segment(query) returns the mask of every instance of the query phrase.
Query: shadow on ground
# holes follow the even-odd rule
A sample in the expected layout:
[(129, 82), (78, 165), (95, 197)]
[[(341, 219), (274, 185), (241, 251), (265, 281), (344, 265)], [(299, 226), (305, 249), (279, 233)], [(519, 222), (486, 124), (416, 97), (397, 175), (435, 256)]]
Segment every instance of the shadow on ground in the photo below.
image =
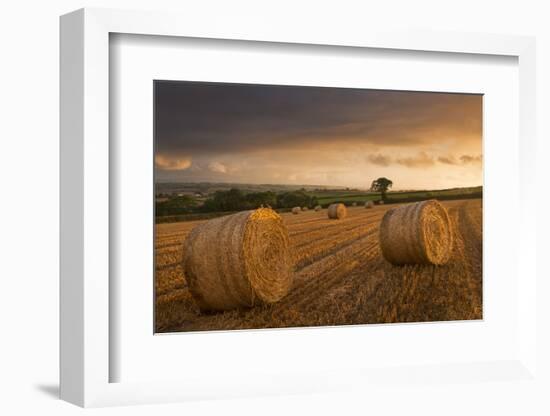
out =
[(59, 385), (57, 384), (37, 384), (39, 385), (35, 385), (36, 391), (37, 390), (43, 393), (43, 394), (55, 399), (59, 399)]

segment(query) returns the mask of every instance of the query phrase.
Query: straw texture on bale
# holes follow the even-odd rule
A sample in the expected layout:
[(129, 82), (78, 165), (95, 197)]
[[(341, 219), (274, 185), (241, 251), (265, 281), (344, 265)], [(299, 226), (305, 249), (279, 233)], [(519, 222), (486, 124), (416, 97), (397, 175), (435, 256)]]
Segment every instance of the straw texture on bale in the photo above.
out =
[(320, 205), (318, 205), (314, 207), (315, 211), (320, 211), (322, 210), (322, 206)]
[(308, 207), (304, 206), (303, 208), (302, 206), (302, 211), (307, 211), (308, 209)]
[(365, 203), (365, 208), (369, 209), (374, 207), (374, 205), (373, 201), (368, 201), (366, 202)]
[(280, 216), (270, 208), (260, 208), (253, 211), (245, 211), (235, 214), (213, 219), (195, 227), (184, 242), (183, 268), (190, 291), (201, 310), (208, 311), (228, 310), (241, 307), (251, 307), (258, 304), (276, 302), (286, 295), (292, 283), (292, 266), (289, 248), (288, 232)]
[(336, 204), (331, 204), (328, 208), (328, 218), (331, 219), (343, 219), (346, 217), (347, 213), (347, 209), (344, 204), (340, 203), (334, 203)]
[(380, 225), (380, 245), (384, 258), (391, 263), (396, 265), (411, 264), (427, 264), (442, 265), (448, 262), (451, 255), (453, 244), (453, 233), (449, 217), (445, 207), (435, 200), (430, 200), (393, 208), (386, 212)]
[(301, 212), (301, 208), (299, 207), (293, 207), (291, 211), (294, 214), (299, 214)]

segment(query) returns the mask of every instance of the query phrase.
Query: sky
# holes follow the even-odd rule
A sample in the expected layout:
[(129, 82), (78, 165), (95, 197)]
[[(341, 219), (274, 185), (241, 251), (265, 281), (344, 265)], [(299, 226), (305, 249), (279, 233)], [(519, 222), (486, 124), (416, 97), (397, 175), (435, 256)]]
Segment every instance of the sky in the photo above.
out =
[(337, 88), (167, 81), (155, 81), (155, 172), (157, 182), (208, 182), (340, 186), (367, 189), (373, 180), (383, 176), (392, 180), (396, 189), (437, 189), (482, 185), (482, 95)]

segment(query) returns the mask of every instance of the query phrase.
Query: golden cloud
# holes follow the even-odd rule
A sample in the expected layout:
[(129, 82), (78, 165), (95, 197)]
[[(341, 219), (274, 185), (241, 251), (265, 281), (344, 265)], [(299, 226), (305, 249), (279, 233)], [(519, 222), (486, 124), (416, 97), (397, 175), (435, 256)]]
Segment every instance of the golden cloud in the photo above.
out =
[(461, 162), (464, 164), (477, 164), (481, 163), (482, 159), (482, 156), (480, 155), (475, 156), (469, 155), (462, 155), (460, 158)]
[(435, 162), (433, 157), (424, 152), (419, 152), (416, 156), (397, 159), (397, 163), (410, 168), (422, 168), (432, 166)]
[(227, 167), (223, 164), (219, 162), (215, 161), (209, 163), (208, 167), (210, 171), (218, 173), (227, 173)]
[(172, 171), (179, 171), (188, 169), (191, 165), (191, 158), (189, 157), (175, 159), (171, 159), (161, 155), (157, 154), (155, 157), (155, 164), (156, 168), (163, 170)]
[(386, 167), (390, 165), (393, 159), (389, 156), (381, 154), (372, 154), (367, 157), (367, 160), (371, 163), (375, 165)]
[(457, 165), (476, 164), (480, 164), (482, 160), (482, 155), (472, 155), (464, 154), (457, 159), (455, 156), (439, 156), (437, 160), (441, 163), (451, 165)]

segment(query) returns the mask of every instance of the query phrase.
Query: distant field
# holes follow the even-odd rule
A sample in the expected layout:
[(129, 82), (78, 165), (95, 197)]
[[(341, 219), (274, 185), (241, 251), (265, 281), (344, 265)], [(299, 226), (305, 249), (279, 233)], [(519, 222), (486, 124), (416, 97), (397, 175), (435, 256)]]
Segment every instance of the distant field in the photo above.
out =
[(281, 214), (288, 229), (294, 266), (294, 284), (287, 296), (275, 304), (217, 313), (201, 313), (188, 289), (181, 263), (184, 243), (189, 232), (203, 220), (157, 225), (155, 245), (156, 265), (156, 332), (216, 330), (379, 323), (482, 319), (482, 199), (469, 199), (442, 202), (448, 209), (455, 235), (452, 258), (446, 266), (427, 266), (423, 265), (395, 266), (385, 261), (381, 254), (378, 236), (380, 221), (390, 206), (376, 206), (370, 210), (360, 207), (348, 208), (348, 218), (337, 221), (327, 219), (327, 210), (302, 212), (298, 215)]
[[(457, 199), (480, 198), (482, 195), (482, 187), (474, 187), (470, 188), (463, 188), (429, 191), (419, 191), (389, 192), (387, 195), (387, 203), (410, 202), (434, 198), (444, 200)], [(325, 206), (335, 202), (349, 203), (358, 202), (365, 202), (369, 200), (375, 201), (380, 200), (380, 194), (378, 193), (341, 191), (330, 190), (330, 191), (311, 192), (316, 197), (321, 205)]]
[[(421, 191), (406, 191), (388, 192), (387, 197), (386, 204), (414, 202), (430, 199), (446, 200), (469, 199), (482, 198), (483, 194), (481, 185), (478, 187), (447, 189), (443, 190)], [(325, 208), (329, 205), (333, 203), (339, 202), (349, 206), (355, 202), (362, 206), (367, 201), (379, 201), (381, 198), (379, 193), (370, 193), (372, 192), (345, 189), (339, 190), (337, 189), (317, 190), (305, 190), (306, 194), (317, 198), (317, 203)], [(224, 212), (201, 212), (185, 213), (174, 215), (156, 215), (156, 224), (189, 221), (204, 220), (230, 214), (236, 211), (226, 211)], [(288, 212), (292, 208), (281, 208), (273, 207), (280, 213)], [(157, 202), (164, 200), (168, 198), (157, 198)], [(269, 185), (260, 185), (266, 187)]]

